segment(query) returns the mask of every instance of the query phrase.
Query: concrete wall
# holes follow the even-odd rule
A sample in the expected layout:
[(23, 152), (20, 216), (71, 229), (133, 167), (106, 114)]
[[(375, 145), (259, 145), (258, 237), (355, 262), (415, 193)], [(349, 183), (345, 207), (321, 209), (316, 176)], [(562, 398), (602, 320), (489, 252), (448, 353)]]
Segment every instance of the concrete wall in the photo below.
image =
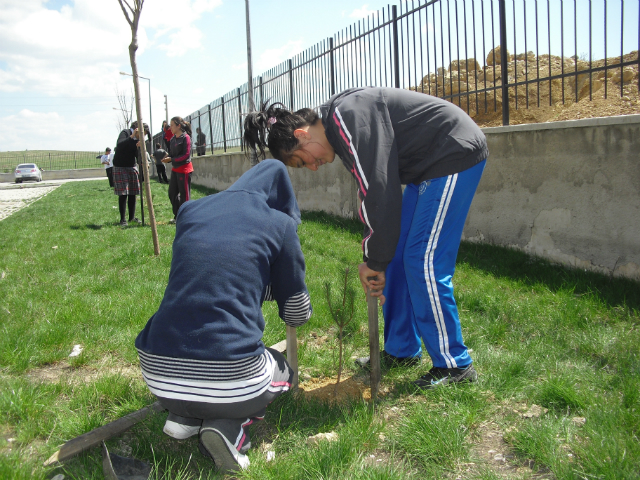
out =
[(472, 205), (464, 231), (467, 240), (487, 242), (509, 246), (565, 264), (613, 275), (640, 279), (640, 115), (624, 116), (483, 129), (490, 147), (490, 158)]
[[(288, 168), (298, 203), (301, 210), (321, 210), (329, 213), (346, 217), (353, 217), (357, 215), (357, 188), (354, 180), (337, 158), (332, 164), (325, 165), (316, 172), (312, 172), (306, 169), (296, 169)], [(193, 157), (194, 170), (191, 183), (221, 190), (226, 189), (250, 168), (250, 163), (244, 153), (229, 153), (212, 156)], [(170, 170), (166, 173), (170, 178)]]
[[(44, 171), (42, 174), (42, 180), (49, 180), (72, 179), (89, 178), (93, 178), (103, 176), (106, 178), (106, 174), (103, 168), (88, 168), (86, 169), (58, 170)], [(12, 173), (0, 174), (0, 182), (15, 182), (15, 177), (13, 171)]]
[[(469, 241), (486, 242), (511, 247), (572, 266), (640, 280), (640, 115), (625, 116), (483, 129), (489, 144), (490, 156), (464, 228), (464, 238)], [(315, 173), (305, 169), (288, 169), (301, 210), (322, 210), (335, 214), (350, 217), (357, 213), (356, 184), (337, 158), (333, 164), (324, 166)], [(224, 190), (251, 166), (243, 153), (194, 157), (193, 183)]]

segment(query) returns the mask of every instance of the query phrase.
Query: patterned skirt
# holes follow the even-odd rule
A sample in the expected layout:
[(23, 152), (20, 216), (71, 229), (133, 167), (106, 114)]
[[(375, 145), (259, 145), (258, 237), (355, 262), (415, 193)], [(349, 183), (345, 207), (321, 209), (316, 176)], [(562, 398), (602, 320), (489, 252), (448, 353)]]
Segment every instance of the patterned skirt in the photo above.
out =
[(125, 195), (139, 195), (141, 190), (139, 181), (137, 168), (133, 167), (118, 167), (114, 166), (113, 169), (114, 191), (115, 194), (120, 196)]

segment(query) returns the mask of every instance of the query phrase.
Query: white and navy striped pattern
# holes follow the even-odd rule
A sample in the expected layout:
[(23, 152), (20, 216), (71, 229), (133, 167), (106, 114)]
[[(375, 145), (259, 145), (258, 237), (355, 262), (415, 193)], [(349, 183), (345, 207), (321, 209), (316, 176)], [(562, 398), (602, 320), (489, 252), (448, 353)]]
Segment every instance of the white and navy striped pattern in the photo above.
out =
[(268, 350), (259, 356), (236, 361), (212, 361), (183, 359), (154, 355), (138, 350), (143, 377), (152, 393), (159, 397), (209, 403), (235, 403), (257, 397), (270, 388), (273, 377), (274, 361)]
[(448, 368), (457, 368), (457, 364), (454, 358), (449, 351), (449, 340), (444, 317), (437, 288), (437, 284), (434, 273), (434, 254), (437, 247), (439, 238), (454, 190), (458, 178), (458, 174), (448, 176), (442, 195), (430, 235), (424, 258), (424, 270), (425, 278), (433, 314), (438, 330), (440, 352), (444, 359)]
[(292, 327), (297, 327), (306, 323), (310, 317), (312, 312), (309, 294), (306, 292), (301, 292), (290, 297), (286, 302), (284, 308), (284, 317), (283, 319), (286, 324)]
[(272, 292), (271, 284), (268, 284), (266, 288), (265, 295), (263, 299), (263, 302), (268, 301), (272, 301), (274, 300)]

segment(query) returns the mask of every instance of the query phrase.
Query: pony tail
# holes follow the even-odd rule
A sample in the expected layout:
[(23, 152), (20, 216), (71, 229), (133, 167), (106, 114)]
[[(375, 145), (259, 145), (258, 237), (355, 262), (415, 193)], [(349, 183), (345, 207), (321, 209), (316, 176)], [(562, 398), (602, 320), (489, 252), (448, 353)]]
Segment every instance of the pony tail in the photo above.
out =
[(244, 122), (243, 146), (247, 152), (251, 149), (255, 151), (258, 158), (263, 160), (266, 156), (265, 149), (267, 146), (267, 136), (271, 125), (269, 122), (269, 115), (267, 111), (267, 103), (263, 103), (260, 111), (248, 113)]
[(265, 148), (268, 148), (273, 157), (286, 163), (287, 158), (298, 146), (298, 141), (294, 135), (295, 130), (315, 123), (320, 118), (312, 109), (303, 109), (294, 113), (288, 110), (283, 103), (277, 102), (270, 105), (266, 102), (261, 105), (261, 111), (249, 113), (244, 121), (244, 133), (243, 138), (244, 146), (256, 150), (260, 157), (265, 158)]
[(191, 139), (192, 137), (192, 131), (191, 126), (189, 122), (184, 121), (183, 124), (181, 124), (182, 129), (188, 134)]

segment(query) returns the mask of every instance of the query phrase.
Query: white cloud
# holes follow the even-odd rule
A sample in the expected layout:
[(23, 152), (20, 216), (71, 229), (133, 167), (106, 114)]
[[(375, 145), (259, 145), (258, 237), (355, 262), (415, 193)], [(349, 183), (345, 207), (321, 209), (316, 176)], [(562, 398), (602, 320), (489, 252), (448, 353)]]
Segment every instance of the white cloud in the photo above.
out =
[[(28, 94), (32, 99), (43, 95), (61, 100), (53, 103), (64, 104), (64, 97), (76, 97), (72, 108), (53, 105), (48, 113), (46, 109), (23, 110), (18, 113), (4, 108), (4, 121), (13, 126), (10, 134), (0, 134), (0, 144), (3, 151), (41, 148), (60, 149), (95, 149), (97, 143), (102, 148), (116, 139), (116, 112), (111, 109), (118, 106), (115, 97), (115, 85), (121, 85), (121, 89), (128, 92), (132, 85), (131, 78), (118, 75), (120, 70), (130, 72), (128, 50), (131, 39), (131, 31), (117, 0), (68, 0), (68, 4), (54, 11), (47, 0), (0, 0), (0, 96)], [(222, 4), (222, 0), (147, 0), (144, 5), (138, 35), (138, 57), (150, 48), (163, 49), (170, 58), (181, 55), (188, 49), (199, 48), (203, 35), (196, 25), (201, 16)], [(88, 105), (81, 109), (77, 97), (112, 97), (101, 109)], [(149, 108), (146, 81), (141, 80), (143, 118), (147, 123)], [(157, 108), (164, 103), (163, 92), (152, 88), (153, 105)], [(45, 102), (41, 100), (23, 101), (23, 107), (30, 108), (27, 104)], [(159, 119), (161, 112), (154, 109), (154, 118)], [(84, 101), (94, 103), (96, 98)], [(154, 125), (155, 132), (160, 125)]]
[(364, 4), (361, 8), (353, 10), (349, 15), (350, 19), (351, 18), (361, 19), (367, 17), (372, 14), (375, 16), (379, 15), (378, 14), (378, 10), (373, 9), (369, 9), (369, 5), (368, 4)]
[[(290, 41), (281, 47), (272, 49), (265, 50), (260, 56), (255, 66), (255, 73), (261, 73), (296, 55), (302, 51), (302, 40), (296, 40), (294, 41)], [(245, 69), (246, 67), (246, 61), (245, 63)]]
[[(106, 146), (101, 145), (110, 139), (112, 144), (118, 136), (113, 127), (115, 120), (111, 115), (106, 115), (101, 112), (96, 112), (78, 116), (67, 117), (56, 112), (40, 113), (24, 109), (17, 114), (0, 118), (3, 123), (13, 127), (0, 133), (0, 142), (4, 151), (13, 151), (44, 148), (52, 150), (98, 150)], [(15, 135), (15, 131), (29, 131), (29, 136)], [(60, 125), (73, 125), (73, 128), (60, 128)], [(36, 146), (32, 140), (35, 136), (38, 140)], [(102, 132), (99, 138), (95, 137), (96, 132)], [(105, 136), (104, 132), (114, 132)]]
[[(128, 65), (128, 47), (131, 41), (131, 31), (116, 0), (73, 0), (73, 6), (65, 5), (59, 11), (46, 8), (47, 0), (29, 0), (13, 1), (1, 0), (0, 8), (0, 61), (7, 65), (7, 69), (0, 69), (0, 91), (15, 92), (26, 90), (35, 90), (53, 95), (73, 92), (82, 95), (98, 95), (111, 88), (119, 65)], [(138, 55), (142, 54), (147, 47), (156, 46), (166, 52), (167, 56), (173, 57), (185, 54), (186, 50), (200, 47), (203, 34), (194, 24), (201, 16), (222, 4), (222, 0), (154, 0), (145, 2), (138, 31)], [(147, 38), (147, 30), (153, 32), (153, 38)]]
[(158, 43), (159, 48), (165, 51), (170, 58), (183, 55), (187, 49), (197, 49), (201, 47), (203, 34), (194, 24), (205, 13), (210, 12), (222, 5), (222, 0), (154, 0), (145, 4), (141, 18), (141, 27), (155, 30), (154, 41)]

